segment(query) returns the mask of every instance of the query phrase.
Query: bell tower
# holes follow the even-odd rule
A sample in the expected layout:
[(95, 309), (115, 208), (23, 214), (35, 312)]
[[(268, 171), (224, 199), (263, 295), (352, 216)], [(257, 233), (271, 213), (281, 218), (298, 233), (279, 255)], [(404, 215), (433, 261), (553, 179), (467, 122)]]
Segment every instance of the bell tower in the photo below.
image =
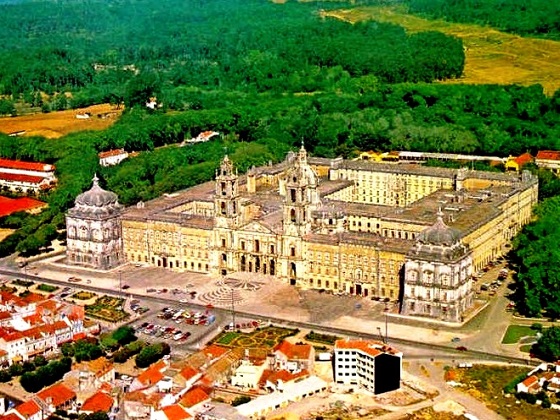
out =
[(283, 220), (284, 234), (292, 236), (300, 236), (308, 234), (311, 230), (311, 213), (318, 201), (317, 185), (318, 181), (317, 176), (311, 167), (307, 164), (307, 153), (303, 145), (295, 158), (293, 167), (287, 171), (285, 181), (285, 193), (283, 209)]
[(239, 196), (239, 178), (236, 170), (234, 173), (233, 165), (227, 154), (223, 159), (218, 170), (216, 171), (215, 192), (215, 218), (217, 227), (223, 227), (234, 228), (238, 226), (240, 217)]

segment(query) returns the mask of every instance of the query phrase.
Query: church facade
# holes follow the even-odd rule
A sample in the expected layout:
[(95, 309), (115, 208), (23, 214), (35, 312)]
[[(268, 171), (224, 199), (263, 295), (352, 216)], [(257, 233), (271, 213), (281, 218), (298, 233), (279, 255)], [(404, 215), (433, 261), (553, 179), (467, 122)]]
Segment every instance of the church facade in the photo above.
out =
[(427, 167), (411, 164), (397, 164), (308, 157), (303, 146), (298, 153), (291, 152), (282, 163), (251, 169), (245, 176), (239, 176), (229, 158), (224, 157), (213, 181), (128, 208), (119, 217), (122, 223), (123, 257), (127, 260), (175, 271), (193, 271), (218, 276), (240, 271), (265, 274), (302, 288), (324, 289), (337, 293), (385, 298), (400, 301), (402, 313), (458, 322), (473, 300), (473, 274), (506, 252), (511, 239), (531, 218), (531, 210), (537, 202), (538, 180), (526, 171), (522, 175)]

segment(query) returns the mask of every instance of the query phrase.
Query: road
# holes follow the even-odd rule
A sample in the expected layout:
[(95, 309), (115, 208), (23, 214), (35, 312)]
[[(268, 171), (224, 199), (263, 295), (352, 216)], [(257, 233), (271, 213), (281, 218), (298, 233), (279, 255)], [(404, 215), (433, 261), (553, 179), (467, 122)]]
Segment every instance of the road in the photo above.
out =
[[(497, 353), (491, 349), (475, 350), (471, 348), (466, 351), (460, 351), (451, 345), (447, 345), (427, 343), (421, 339), (407, 339), (400, 337), (389, 336), (388, 340), (391, 345), (406, 347), (427, 351), (433, 354), (445, 354), (452, 358), (467, 358), (474, 361), (498, 361), (511, 363), (538, 364), (529, 361), (525, 358)], [(285, 319), (267, 315), (262, 315), (236, 310), (236, 316), (268, 322), (303, 329), (312, 329), (316, 331), (324, 331), (328, 333), (343, 336), (356, 336), (366, 339), (379, 340), (379, 333), (358, 333), (349, 329), (331, 327), (327, 328), (323, 325)], [(0, 274), (11, 277), (16, 277), (61, 286), (69, 286), (68, 282), (39, 276), (22, 273), (18, 270), (4, 269), (0, 269)], [(178, 303), (174, 299), (146, 294), (131, 293), (127, 292), (127, 296), (144, 300), (150, 302), (169, 305)], [(121, 296), (121, 292), (111, 289), (100, 288), (89, 284), (81, 284), (77, 287), (81, 289), (104, 294), (110, 294)], [(188, 304), (193, 309), (206, 310), (206, 305), (193, 302)], [(225, 315), (232, 313), (228, 309), (216, 307), (212, 311)], [(499, 305), (491, 305), (491, 311), (499, 311)], [(481, 340), (487, 338), (485, 333)], [(75, 283), (70, 286), (76, 287)], [(489, 322), (493, 319), (489, 317)]]

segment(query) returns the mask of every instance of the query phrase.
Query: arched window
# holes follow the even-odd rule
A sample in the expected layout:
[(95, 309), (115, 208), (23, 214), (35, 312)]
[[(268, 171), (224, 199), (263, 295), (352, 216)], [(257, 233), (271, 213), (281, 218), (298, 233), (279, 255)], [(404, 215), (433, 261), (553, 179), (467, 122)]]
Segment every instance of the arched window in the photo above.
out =
[(296, 213), (295, 209), (291, 209), (290, 212), (290, 218), (291, 222), (296, 222)]

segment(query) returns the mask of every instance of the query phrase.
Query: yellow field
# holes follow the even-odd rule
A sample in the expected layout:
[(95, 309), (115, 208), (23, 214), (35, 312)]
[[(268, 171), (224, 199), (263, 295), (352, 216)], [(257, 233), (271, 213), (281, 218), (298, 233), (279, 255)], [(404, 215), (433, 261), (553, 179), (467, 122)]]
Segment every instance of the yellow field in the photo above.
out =
[[(115, 122), (123, 111), (122, 107), (117, 110), (114, 105), (106, 104), (96, 105), (81, 109), (28, 115), (16, 117), (6, 117), (0, 118), (0, 131), (7, 134), (21, 131), (25, 131), (24, 136), (42, 136), (48, 138), (58, 138), (72, 132), (88, 130), (102, 130), (107, 128)], [(87, 113), (91, 113), (91, 118), (87, 119), (78, 119), (75, 115)]]
[(533, 38), (525, 38), (476, 25), (451, 23), (440, 20), (428, 20), (407, 14), (404, 8), (390, 7), (362, 7), (357, 9), (322, 12), (323, 16), (329, 16), (352, 22), (364, 20), (372, 20), (397, 24), (412, 32), (431, 30), (438, 31), (461, 38), (466, 49), (466, 63), (463, 77), (457, 80), (446, 81), (442, 83), (490, 84), (515, 84), (524, 85), (541, 84), (548, 95), (560, 88), (560, 42)]

